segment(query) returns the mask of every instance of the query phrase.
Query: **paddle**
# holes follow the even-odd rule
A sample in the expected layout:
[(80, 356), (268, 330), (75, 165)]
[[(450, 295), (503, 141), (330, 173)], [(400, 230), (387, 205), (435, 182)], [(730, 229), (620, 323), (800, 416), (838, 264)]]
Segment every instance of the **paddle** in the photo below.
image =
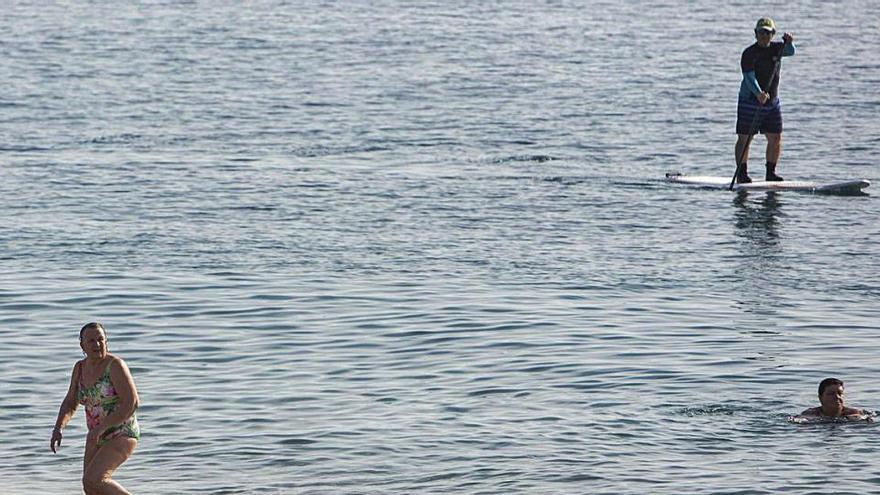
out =
[[(742, 159), (749, 147), (753, 136), (756, 132), (763, 113), (760, 108), (756, 112), (751, 123), (749, 133), (745, 144), (742, 149), (742, 151), (736, 158), (737, 165), (735, 172), (728, 189), (732, 191), (737, 177), (739, 174), (742, 167)], [(778, 73), (782, 57), (782, 53), (780, 52), (776, 59), (775, 65), (769, 81), (767, 85), (768, 90), (772, 85)], [(767, 102), (761, 104), (762, 107)]]

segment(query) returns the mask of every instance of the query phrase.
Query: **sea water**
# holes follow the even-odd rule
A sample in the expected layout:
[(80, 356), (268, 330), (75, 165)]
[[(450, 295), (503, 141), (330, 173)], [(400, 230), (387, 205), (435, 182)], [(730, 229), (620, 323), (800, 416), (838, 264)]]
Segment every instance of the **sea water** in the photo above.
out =
[[(880, 409), (878, 297), (880, 293), (878, 194), (840, 197), (793, 193), (736, 193), (678, 187), (661, 181), (665, 171), (731, 176), (739, 60), (757, 17), (770, 16), (796, 37), (797, 54), (782, 65), (781, 88), (786, 130), (779, 174), (795, 180), (874, 179), (880, 157), (880, 28), (866, 16), (873, 2), (789, 3), (499, 1), (495, 2), (142, 1), (121, 3), (10, 0), (0, 22), (0, 493), (78, 493), (85, 428), (82, 410), (70, 422), (59, 454), (49, 452), (50, 432), (79, 352), (77, 331), (88, 320), (107, 327), (111, 351), (126, 359), (139, 389), (142, 436), (137, 451), (114, 477), (136, 494), (868, 493), (880, 487), (876, 423), (795, 425), (786, 418), (817, 404), (816, 385), (826, 375), (845, 379), (849, 405)], [(753, 144), (752, 174), (762, 174), (763, 137)]]

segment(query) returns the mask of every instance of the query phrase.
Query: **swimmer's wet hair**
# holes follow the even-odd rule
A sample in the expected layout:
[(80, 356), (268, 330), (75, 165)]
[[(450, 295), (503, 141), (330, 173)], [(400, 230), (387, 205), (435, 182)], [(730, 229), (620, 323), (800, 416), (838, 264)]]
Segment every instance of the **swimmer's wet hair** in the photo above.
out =
[(80, 331), (79, 336), (80, 341), (82, 342), (83, 334), (86, 330), (93, 329), (97, 329), (101, 330), (104, 334), (106, 339), (107, 333), (103, 325), (97, 322), (90, 322), (83, 326)]
[(821, 396), (827, 387), (833, 385), (839, 385), (843, 388), (844, 384), (842, 380), (835, 378), (831, 377), (825, 379), (820, 382), (818, 389), (818, 395)]

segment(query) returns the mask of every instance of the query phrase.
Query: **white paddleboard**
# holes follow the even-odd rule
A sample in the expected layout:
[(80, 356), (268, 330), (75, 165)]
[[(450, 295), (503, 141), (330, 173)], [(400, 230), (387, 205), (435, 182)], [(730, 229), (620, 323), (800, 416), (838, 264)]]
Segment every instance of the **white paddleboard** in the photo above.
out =
[[(803, 191), (821, 193), (856, 193), (869, 186), (871, 182), (865, 179), (834, 182), (794, 181), (755, 181), (743, 184), (734, 184), (733, 190), (784, 190)], [(666, 174), (666, 181), (675, 183), (710, 188), (727, 189), (730, 185), (731, 177), (702, 176), (696, 175), (691, 176), (682, 174), (678, 172), (670, 172)]]

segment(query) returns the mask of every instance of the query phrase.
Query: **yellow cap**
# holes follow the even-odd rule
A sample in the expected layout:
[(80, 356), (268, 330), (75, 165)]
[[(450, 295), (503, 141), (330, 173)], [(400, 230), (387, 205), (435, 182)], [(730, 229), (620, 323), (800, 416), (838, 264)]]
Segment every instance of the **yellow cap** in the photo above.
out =
[(756, 24), (755, 31), (764, 30), (774, 32), (776, 31), (776, 26), (774, 21), (770, 18), (760, 18)]

